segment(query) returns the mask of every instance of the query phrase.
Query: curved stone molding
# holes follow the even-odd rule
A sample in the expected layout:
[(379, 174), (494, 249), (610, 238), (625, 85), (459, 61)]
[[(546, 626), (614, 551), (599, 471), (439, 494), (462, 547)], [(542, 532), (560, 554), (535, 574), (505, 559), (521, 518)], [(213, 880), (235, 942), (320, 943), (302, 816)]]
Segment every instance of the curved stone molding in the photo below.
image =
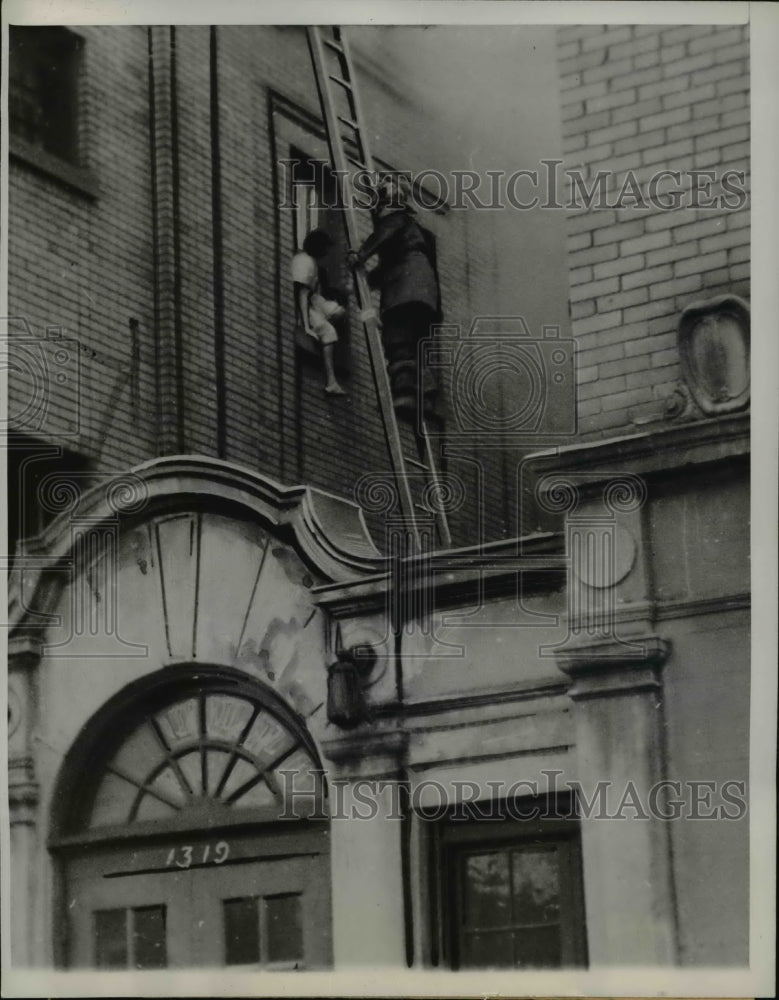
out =
[(188, 456), (160, 458), (144, 464), (90, 488), (80, 498), (76, 517), (68, 506), (41, 535), (25, 541), (25, 557), (18, 572), (13, 573), (9, 588), (10, 622), (15, 627), (33, 614), (29, 609), (42, 606), (42, 579), (46, 569), (73, 563), (81, 535), (108, 525), (146, 520), (162, 512), (183, 509), (232, 509), (257, 518), (266, 528), (291, 532), (296, 549), (324, 578), (338, 584), (385, 569), (385, 561), (369, 535), (361, 509), (354, 503), (317, 489), (300, 485), (285, 487), (251, 470), (215, 459)]
[(704, 414), (713, 415), (740, 410), (748, 407), (750, 395), (750, 313), (748, 304), (736, 295), (723, 295), (710, 300), (693, 303), (684, 309), (679, 320), (678, 339), (681, 367), (685, 382), (695, 402)]

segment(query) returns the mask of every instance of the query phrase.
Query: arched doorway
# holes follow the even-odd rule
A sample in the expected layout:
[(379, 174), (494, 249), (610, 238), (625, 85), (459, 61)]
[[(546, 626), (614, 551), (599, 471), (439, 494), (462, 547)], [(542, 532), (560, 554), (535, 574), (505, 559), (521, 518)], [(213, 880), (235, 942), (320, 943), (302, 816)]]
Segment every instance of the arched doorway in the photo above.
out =
[(140, 969), (205, 966), (244, 966), (281, 969), (326, 967), (331, 964), (328, 824), (322, 808), (324, 784), (316, 748), (302, 721), (271, 689), (236, 669), (198, 665), (167, 668), (122, 690), (87, 724), (64, 762), (54, 801), (51, 848), (59, 862), (62, 901), (56, 916), (62, 964), (73, 967)]

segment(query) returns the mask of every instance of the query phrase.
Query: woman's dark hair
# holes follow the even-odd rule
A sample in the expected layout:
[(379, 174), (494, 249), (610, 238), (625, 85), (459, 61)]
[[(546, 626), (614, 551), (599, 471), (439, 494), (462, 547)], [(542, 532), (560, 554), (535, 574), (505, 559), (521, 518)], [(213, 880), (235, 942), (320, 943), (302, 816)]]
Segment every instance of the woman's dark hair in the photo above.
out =
[(325, 255), (333, 244), (332, 239), (326, 231), (321, 229), (313, 229), (305, 238), (303, 244), (303, 251), (315, 258), (320, 257)]

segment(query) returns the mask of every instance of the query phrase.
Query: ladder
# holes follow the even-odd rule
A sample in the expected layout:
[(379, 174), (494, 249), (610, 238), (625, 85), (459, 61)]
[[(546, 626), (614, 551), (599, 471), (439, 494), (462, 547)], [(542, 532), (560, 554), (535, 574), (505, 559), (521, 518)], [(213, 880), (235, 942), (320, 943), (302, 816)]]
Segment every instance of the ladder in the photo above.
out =
[[(332, 163), (338, 183), (344, 209), (349, 245), (356, 249), (360, 243), (354, 206), (347, 187), (347, 178), (355, 171), (375, 172), (367, 140), (347, 40), (339, 26), (307, 27), (307, 36), (325, 124)], [(414, 432), (419, 458), (413, 458), (404, 453), (395, 412), (378, 321), (364, 267), (356, 267), (355, 285), (382, 422), (399, 497), (400, 510), (417, 552), (423, 550), (418, 510), (435, 516), (440, 544), (444, 547), (451, 547), (451, 535), (442, 503), (427, 506), (414, 501), (409, 480), (409, 467), (423, 471), (429, 497), (441, 499), (442, 493), (429, 433), (422, 412)]]

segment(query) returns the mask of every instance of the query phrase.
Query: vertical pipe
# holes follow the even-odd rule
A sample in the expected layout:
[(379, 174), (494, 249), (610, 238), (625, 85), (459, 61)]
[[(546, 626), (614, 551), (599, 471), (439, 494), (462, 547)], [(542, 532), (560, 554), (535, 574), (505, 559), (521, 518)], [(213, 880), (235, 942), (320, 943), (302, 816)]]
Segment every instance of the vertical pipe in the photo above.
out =
[(216, 25), (210, 27), (210, 124), (211, 146), (213, 287), (214, 309), (214, 354), (216, 397), (216, 448), (218, 458), (225, 459), (227, 450), (226, 431), (225, 329), (223, 224), (221, 169), (221, 147), (218, 78), (218, 42)]
[(172, 211), (173, 261), (173, 322), (175, 361), (174, 365), (175, 381), (176, 418), (175, 422), (177, 450), (181, 453), (185, 453), (183, 355), (182, 301), (180, 180), (179, 124), (178, 117), (176, 28), (171, 26), (169, 30), (170, 48), (170, 129), (171, 152)]

